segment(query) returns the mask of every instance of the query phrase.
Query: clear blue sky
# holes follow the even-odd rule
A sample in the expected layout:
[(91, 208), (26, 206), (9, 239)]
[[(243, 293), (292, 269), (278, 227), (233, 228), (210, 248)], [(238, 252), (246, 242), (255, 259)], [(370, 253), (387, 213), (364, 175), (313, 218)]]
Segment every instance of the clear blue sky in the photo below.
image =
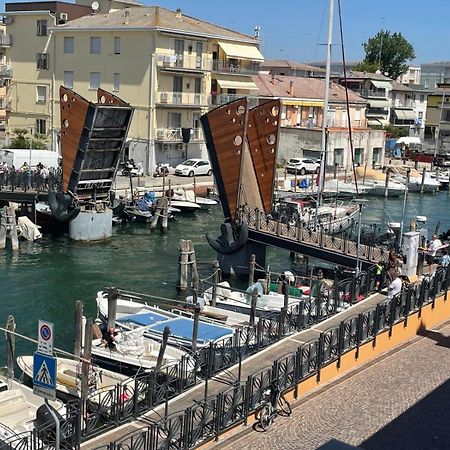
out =
[[(299, 62), (325, 59), (325, 50), (322, 44), (326, 43), (328, 8), (329, 0), (292, 0), (288, 1), (264, 0), (162, 0), (158, 3), (147, 0), (141, 0), (144, 4), (161, 6), (174, 10), (180, 7), (185, 14), (245, 33), (253, 35), (255, 25), (260, 26), (261, 50), (266, 58), (275, 59), (291, 59)], [(413, 45), (416, 51), (416, 63), (444, 60), (450, 60), (450, 28), (448, 24), (450, 17), (450, 0), (341, 0), (343, 15), (346, 56), (348, 61), (361, 60), (364, 54), (361, 44), (374, 35), (382, 28), (395, 32), (401, 32)], [(334, 43), (339, 43), (337, 15), (334, 24)], [(336, 46), (333, 50), (333, 60), (340, 60), (339, 50)], [(337, 0), (335, 0), (335, 10), (337, 13)]]
[[(277, 59), (292, 59), (300, 62), (325, 59), (325, 49), (321, 44), (326, 43), (329, 0), (293, 0), (287, 1), (266, 0), (165, 0), (158, 5), (172, 9), (180, 8), (188, 15), (252, 35), (255, 25), (261, 26), (261, 50), (266, 58)], [(374, 35), (382, 28), (395, 32), (401, 32), (413, 45), (416, 51), (416, 63), (444, 60), (450, 60), (450, 0), (341, 0), (343, 15), (345, 48), (347, 61), (363, 59), (364, 53), (361, 44)], [(334, 43), (339, 43), (337, 14), (334, 23)], [(337, 46), (333, 51), (333, 60), (340, 60)], [(145, 0), (141, 0), (148, 4), (156, 4)], [(335, 0), (335, 10), (337, 13), (337, 0)]]

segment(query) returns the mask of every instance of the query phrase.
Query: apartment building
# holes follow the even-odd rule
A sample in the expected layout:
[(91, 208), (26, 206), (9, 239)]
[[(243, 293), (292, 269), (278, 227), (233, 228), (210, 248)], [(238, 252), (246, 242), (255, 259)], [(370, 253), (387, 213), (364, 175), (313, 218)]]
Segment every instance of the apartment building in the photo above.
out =
[(11, 78), (11, 72), (10, 68), (7, 63), (7, 53), (11, 45), (11, 40), (10, 36), (6, 32), (6, 25), (0, 25), (0, 136), (3, 136), (6, 126), (6, 112), (10, 106), (8, 101), (7, 92), (7, 86), (9, 85)]
[[(13, 71), (18, 64), (21, 85), (11, 91), (14, 107), (7, 127), (11, 128), (22, 122), (30, 124), (29, 111), (48, 122), (45, 131), (50, 136), (60, 133), (58, 89), (61, 84), (74, 90), (89, 100), (94, 100), (99, 87), (113, 92), (133, 106), (135, 111), (129, 134), (130, 139), (129, 156), (142, 163), (149, 173), (158, 161), (175, 165), (187, 157), (206, 156), (206, 148), (198, 118), (210, 108), (249, 94), (257, 88), (250, 77), (258, 71), (263, 58), (258, 49), (259, 41), (253, 37), (243, 34), (184, 15), (181, 10), (173, 11), (160, 7), (131, 6), (129, 1), (123, 2), (105, 0), (96, 4), (94, 10), (84, 5), (72, 5), (81, 8), (88, 8), (89, 12), (64, 23), (54, 22), (48, 25), (48, 34), (44, 51), (36, 47), (25, 52), (22, 57), (16, 54), (11, 57)], [(24, 23), (24, 18), (14, 19), (15, 26), (28, 27), (28, 40), (40, 17), (33, 13), (32, 22)], [(25, 71), (29, 72), (33, 86), (25, 86)], [(183, 134), (190, 137), (190, 143), (183, 142), (182, 128), (188, 130)], [(37, 72), (38, 76), (33, 79), (31, 72)], [(20, 47), (25, 46), (25, 36)]]
[(434, 143), (439, 152), (450, 152), (450, 83), (439, 83), (437, 88), (428, 96), (426, 129), (425, 132), (427, 138), (438, 139), (437, 146), (435, 140)]
[(265, 60), (261, 65), (261, 72), (270, 74), (271, 75), (275, 75), (288, 76), (324, 78), (325, 76), (326, 70), (322, 68), (313, 66), (308, 64), (295, 62), (290, 60)]
[[(290, 158), (297, 157), (306, 157), (316, 159), (321, 158), (321, 138), (323, 122), (324, 98), (324, 80), (320, 79), (269, 75), (260, 73), (252, 78), (258, 88), (258, 102), (271, 98), (281, 98), (281, 127), (279, 149), (279, 158), (286, 161)], [(342, 168), (350, 168), (352, 164), (352, 149), (350, 145), (348, 125), (348, 112), (352, 130), (354, 158), (355, 164), (381, 165), (384, 155), (385, 134), (383, 130), (371, 130), (367, 125), (366, 113), (367, 101), (357, 93), (349, 91), (349, 102), (347, 107), (345, 88), (337, 83), (331, 82), (329, 96), (329, 114), (327, 127), (328, 141), (326, 156), (326, 165), (331, 168), (337, 165)]]
[(421, 84), (424, 89), (428, 89), (433, 90), (440, 84), (446, 84), (450, 83), (450, 61), (438, 61), (440, 62), (425, 63), (421, 65)]

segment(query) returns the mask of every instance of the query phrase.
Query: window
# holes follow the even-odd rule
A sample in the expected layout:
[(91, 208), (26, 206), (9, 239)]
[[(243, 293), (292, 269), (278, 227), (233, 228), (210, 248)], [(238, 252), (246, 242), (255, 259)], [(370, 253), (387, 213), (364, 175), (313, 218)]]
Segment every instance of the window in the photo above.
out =
[(373, 153), (372, 160), (374, 164), (378, 164), (380, 163), (381, 155), (381, 148), (373, 148)]
[(177, 76), (173, 77), (173, 102), (176, 103), (182, 103), (182, 92), (183, 78), (181, 77)]
[(203, 47), (203, 43), (201, 42), (196, 42), (196, 68), (202, 68), (202, 61)]
[(101, 37), (91, 37), (90, 40), (90, 53), (93, 54), (100, 54), (101, 52)]
[(174, 50), (176, 58), (176, 66), (179, 67), (183, 67), (184, 46), (184, 40), (175, 39), (174, 44)]
[(69, 54), (70, 54), (74, 53), (74, 37), (64, 37), (64, 53)]
[(420, 102), (424, 102), (425, 98), (425, 96), (426, 95), (422, 94), (420, 96)]
[(49, 54), (47, 53), (37, 53), (37, 69), (49, 69)]
[(37, 86), (36, 89), (37, 98), (36, 101), (39, 102), (46, 102), (47, 98), (47, 87), (45, 86)]
[(355, 148), (355, 153), (354, 162), (359, 165), (364, 163), (363, 157), (364, 155), (364, 149), (362, 148)]
[(64, 86), (70, 89), (73, 89), (74, 77), (74, 72), (72, 71), (64, 71), (64, 83), (63, 81)]
[(36, 119), (35, 124), (35, 134), (45, 134), (47, 133), (46, 126), (46, 120), (44, 119)]
[(114, 37), (114, 54), (120, 54), (121, 52), (121, 42), (120, 37)]
[(37, 36), (47, 36), (47, 20), (37, 20)]
[(113, 91), (119, 91), (120, 87), (120, 73), (114, 73), (113, 76)]
[(344, 149), (342, 148), (335, 148), (334, 151), (334, 164), (340, 166), (342, 166), (344, 161), (343, 162)]
[(181, 128), (181, 113), (169, 113), (168, 116), (168, 127), (171, 129)]
[(89, 89), (96, 90), (99, 88), (100, 88), (100, 79), (101, 81), (100, 73), (98, 72), (91, 72), (90, 75), (90, 84)]

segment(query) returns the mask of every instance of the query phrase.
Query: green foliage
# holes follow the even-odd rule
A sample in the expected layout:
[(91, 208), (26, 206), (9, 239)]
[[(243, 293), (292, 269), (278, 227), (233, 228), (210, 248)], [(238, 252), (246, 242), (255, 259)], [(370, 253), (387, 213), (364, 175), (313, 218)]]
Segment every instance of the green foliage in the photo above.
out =
[(352, 70), (360, 72), (376, 73), (375, 72), (380, 69), (380, 67), (378, 63), (375, 64), (366, 62), (367, 61), (362, 61), (355, 65)]
[(393, 125), (389, 125), (383, 128), (385, 129), (385, 130), (388, 135), (392, 138), (398, 139), (398, 138), (407, 136), (408, 134), (406, 128), (394, 127)]
[[(14, 137), (11, 140), (9, 144), (3, 148), (18, 149), (28, 149), (30, 146), (29, 130), (25, 129), (20, 129), (18, 128), (13, 130)], [(31, 144), (32, 149), (47, 149), (47, 143), (46, 145), (47, 135), (36, 134), (32, 139)]]
[(389, 31), (382, 30), (373, 37), (368, 39), (363, 45), (366, 54), (363, 63), (373, 65), (377, 65), (383, 74), (387, 73), (390, 78), (395, 79), (403, 73), (407, 72), (408, 66), (406, 62), (415, 58), (415, 51), (413, 46), (403, 37), (401, 33), (392, 33)]

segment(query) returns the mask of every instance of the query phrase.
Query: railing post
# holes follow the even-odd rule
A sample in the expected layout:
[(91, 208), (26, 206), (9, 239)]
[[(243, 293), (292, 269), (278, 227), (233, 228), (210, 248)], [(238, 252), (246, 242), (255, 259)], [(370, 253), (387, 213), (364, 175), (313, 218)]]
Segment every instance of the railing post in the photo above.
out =
[(257, 207), (255, 210), (255, 226), (256, 230), (260, 231), (260, 211)]

